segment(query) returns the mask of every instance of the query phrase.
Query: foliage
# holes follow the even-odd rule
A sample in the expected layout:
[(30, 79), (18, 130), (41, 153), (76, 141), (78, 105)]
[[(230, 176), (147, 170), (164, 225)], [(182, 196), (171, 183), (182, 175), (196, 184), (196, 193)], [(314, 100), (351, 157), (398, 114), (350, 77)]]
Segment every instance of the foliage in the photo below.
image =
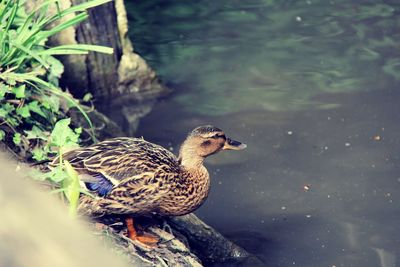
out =
[(43, 173), (38, 173), (34, 174), (34, 178), (41, 180), (49, 180), (59, 185), (61, 188), (55, 192), (63, 192), (70, 204), (70, 214), (75, 217), (79, 196), (81, 192), (78, 175), (68, 161), (64, 160), (62, 155), (67, 151), (74, 148), (79, 147), (79, 136), (81, 132), (80, 127), (73, 130), (70, 127), (71, 120), (68, 117), (67, 119), (63, 119), (57, 122), (50, 136), (50, 140), (43, 149), (45, 151), (49, 153), (55, 153), (55, 159), (52, 165), (54, 165), (49, 172)]
[(71, 217), (72, 216), (76, 216), (78, 204), (79, 202), (79, 198), (81, 191), (78, 174), (77, 173), (68, 161), (64, 161), (65, 170), (68, 175), (68, 179), (64, 180), (63, 182), (63, 186), (65, 189), (65, 194), (70, 204), (70, 209), (69, 209)]
[[(86, 10), (112, 0), (93, 0), (65, 9), (61, 9), (58, 0), (46, 0), (27, 14), (23, 7), (24, 1), (16, 0), (0, 0), (0, 139), (4, 142), (23, 160), (41, 161), (56, 156), (59, 163), (49, 172), (39, 177), (41, 179), (48, 179), (58, 184), (70, 203), (71, 215), (75, 214), (80, 191), (78, 176), (69, 163), (62, 159), (62, 153), (71, 148), (78, 146), (82, 128), (70, 129), (71, 120), (67, 117), (69, 110), (76, 107), (91, 125), (90, 120), (85, 112), (87, 108), (83, 106), (67, 92), (59, 88), (58, 81), (64, 70), (63, 64), (53, 56), (59, 55), (86, 54), (90, 51), (112, 54), (112, 48), (85, 44), (63, 45), (49, 48), (46, 44), (47, 39), (65, 29), (84, 21), (88, 16)], [(58, 11), (53, 14), (48, 10), (53, 6)], [(93, 136), (93, 132), (86, 133)], [(86, 100), (90, 99), (89, 95)]]
[[(100, 46), (83, 44), (69, 45), (64, 45), (50, 48), (46, 46), (47, 38), (81, 22), (88, 17), (86, 9), (102, 4), (111, 0), (99, 0), (91, 1), (65, 9), (61, 10), (56, 0), (45, 1), (27, 15), (20, 1), (6, 0), (0, 0), (0, 114), (0, 138), (9, 144), (13, 141), (14, 151), (23, 157), (27, 157), (36, 160), (42, 160), (47, 158), (47, 153), (42, 149), (52, 128), (57, 120), (66, 116), (70, 108), (77, 108), (91, 125), (83, 106), (67, 92), (62, 91), (58, 86), (58, 81), (64, 69), (62, 63), (56, 59), (53, 55), (78, 54), (87, 54), (90, 50), (105, 53), (112, 53), (112, 49)], [(56, 6), (58, 11), (55, 15), (48, 11), (51, 5)], [(67, 15), (71, 16), (61, 22), (59, 21)]]

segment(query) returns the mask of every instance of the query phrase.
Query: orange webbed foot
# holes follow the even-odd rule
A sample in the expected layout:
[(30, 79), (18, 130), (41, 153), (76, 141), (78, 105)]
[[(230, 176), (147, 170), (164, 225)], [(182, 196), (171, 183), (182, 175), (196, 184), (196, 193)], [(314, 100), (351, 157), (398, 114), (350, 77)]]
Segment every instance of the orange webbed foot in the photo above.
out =
[(152, 235), (148, 234), (138, 234), (134, 226), (134, 222), (133, 218), (127, 218), (126, 221), (127, 228), (128, 232), (128, 236), (131, 240), (135, 240), (138, 241), (143, 244), (151, 247), (155, 247), (158, 244), (159, 240), (158, 238)]

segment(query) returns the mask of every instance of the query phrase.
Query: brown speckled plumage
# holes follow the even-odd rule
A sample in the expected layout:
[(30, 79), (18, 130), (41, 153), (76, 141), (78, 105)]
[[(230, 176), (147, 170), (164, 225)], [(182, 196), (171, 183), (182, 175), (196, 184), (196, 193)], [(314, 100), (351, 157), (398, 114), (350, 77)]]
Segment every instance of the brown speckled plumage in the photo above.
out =
[(243, 149), (245, 145), (225, 137), (224, 133), (220, 129), (210, 126), (201, 126), (191, 132), (181, 147), (178, 158), (165, 148), (138, 138), (116, 138), (104, 141), (85, 148), (81, 148), (65, 153), (62, 157), (71, 163), (88, 189), (95, 197), (82, 195), (79, 208), (81, 212), (95, 216), (100, 216), (108, 214), (120, 214), (143, 215), (155, 213), (162, 215), (182, 215), (192, 212), (202, 204), (207, 197), (210, 186), (210, 177), (203, 163), (204, 158), (223, 149)]

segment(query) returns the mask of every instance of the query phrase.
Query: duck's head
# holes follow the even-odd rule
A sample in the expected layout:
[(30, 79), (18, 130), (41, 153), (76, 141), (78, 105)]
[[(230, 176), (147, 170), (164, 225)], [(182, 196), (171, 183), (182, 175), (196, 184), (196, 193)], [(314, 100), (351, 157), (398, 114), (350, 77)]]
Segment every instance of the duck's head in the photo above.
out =
[(235, 140), (228, 138), (222, 130), (216, 127), (209, 125), (204, 126), (200, 126), (191, 131), (188, 135), (186, 139), (181, 148), (180, 154), (180, 158), (199, 157), (204, 158), (208, 156), (216, 153), (222, 150), (241, 150), (247, 147), (247, 145)]

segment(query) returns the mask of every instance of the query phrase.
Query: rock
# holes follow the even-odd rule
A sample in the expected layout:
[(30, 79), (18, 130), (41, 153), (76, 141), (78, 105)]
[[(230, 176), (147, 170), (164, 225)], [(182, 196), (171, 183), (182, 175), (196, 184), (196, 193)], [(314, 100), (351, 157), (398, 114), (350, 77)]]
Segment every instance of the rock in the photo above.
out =
[(168, 221), (172, 228), (178, 231), (187, 238), (192, 251), (204, 262), (240, 262), (252, 257), (252, 255), (242, 248), (232, 242), (223, 236), (210, 226), (206, 224), (193, 214), (189, 214), (184, 216), (174, 217), (169, 218)]
[(201, 262), (195, 255), (191, 253), (189, 249), (185, 244), (170, 233), (158, 227), (154, 226), (146, 229), (147, 232), (159, 238), (160, 242), (156, 247), (149, 247), (140, 243), (140, 242), (130, 240), (129, 238), (125, 237), (125, 229), (117, 230), (112, 227), (105, 225), (101, 232), (101, 238), (105, 241), (104, 243), (108, 249), (115, 251), (129, 262), (136, 264), (139, 266), (171, 266), (194, 267), (202, 266)]
[(144, 232), (154, 235), (160, 240), (159, 244), (155, 247), (150, 248), (136, 241), (133, 241), (126, 237), (126, 229), (123, 223), (123, 219), (113, 216), (108, 216), (95, 219), (103, 224), (102, 236), (112, 241), (110, 249), (117, 248), (118, 253), (129, 259), (130, 262), (141, 260), (141, 266), (173, 266), (202, 266), (200, 262), (209, 263), (226, 263), (230, 264), (245, 263), (252, 263), (248, 266), (265, 266), (260, 260), (223, 236), (211, 227), (202, 221), (193, 214), (183, 216), (166, 218), (135, 218), (137, 226), (149, 225)]

